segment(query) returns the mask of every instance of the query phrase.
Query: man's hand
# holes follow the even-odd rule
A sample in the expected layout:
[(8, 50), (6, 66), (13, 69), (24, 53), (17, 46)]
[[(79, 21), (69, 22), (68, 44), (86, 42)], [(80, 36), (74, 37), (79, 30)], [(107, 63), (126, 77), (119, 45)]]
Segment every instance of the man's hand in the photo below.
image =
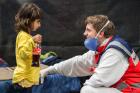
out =
[(46, 67), (46, 69), (42, 69), (40, 72), (40, 83), (43, 84), (44, 80), (44, 79), (47, 75), (48, 74), (47, 69)]

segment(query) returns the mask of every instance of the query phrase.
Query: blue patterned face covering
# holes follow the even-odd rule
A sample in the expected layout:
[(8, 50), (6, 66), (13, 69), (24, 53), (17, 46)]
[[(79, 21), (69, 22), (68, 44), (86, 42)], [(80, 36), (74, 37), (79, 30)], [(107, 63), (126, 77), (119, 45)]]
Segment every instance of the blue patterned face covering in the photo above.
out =
[(97, 36), (98, 38), (98, 36), (104, 28), (108, 25), (110, 21), (108, 20), (104, 26), (102, 27), (94, 38), (89, 38), (85, 39), (84, 43), (85, 47), (89, 50), (96, 51), (97, 47), (99, 46), (99, 42)]
[(96, 51), (96, 50), (99, 45), (98, 39), (96, 38), (89, 38), (85, 40), (84, 43), (85, 47), (89, 50)]

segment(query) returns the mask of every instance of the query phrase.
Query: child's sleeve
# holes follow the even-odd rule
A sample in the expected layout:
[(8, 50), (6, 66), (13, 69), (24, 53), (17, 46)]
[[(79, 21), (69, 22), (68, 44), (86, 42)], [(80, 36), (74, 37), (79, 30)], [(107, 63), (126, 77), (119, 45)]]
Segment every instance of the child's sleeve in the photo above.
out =
[(21, 58), (27, 58), (32, 56), (33, 46), (34, 48), (34, 42), (32, 38), (28, 39), (27, 39), (23, 37), (22, 39), (21, 37), (18, 43), (17, 48), (18, 53)]

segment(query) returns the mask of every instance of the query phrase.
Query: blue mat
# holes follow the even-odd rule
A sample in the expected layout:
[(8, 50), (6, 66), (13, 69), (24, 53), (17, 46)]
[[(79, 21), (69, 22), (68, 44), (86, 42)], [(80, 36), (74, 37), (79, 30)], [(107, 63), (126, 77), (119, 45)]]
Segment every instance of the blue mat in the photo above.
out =
[[(54, 75), (48, 75), (45, 79), (44, 83), (40, 85), (34, 86), (33, 87), (32, 93), (57, 93), (55, 92), (60, 93), (68, 93), (77, 92), (79, 91), (81, 86), (80, 85), (80, 80), (78, 78), (72, 77), (67, 77), (62, 75), (56, 74)], [(12, 84), (11, 81), (12, 80), (7, 80), (5, 81), (0, 81), (0, 93), (6, 93), (6, 91), (11, 84)]]

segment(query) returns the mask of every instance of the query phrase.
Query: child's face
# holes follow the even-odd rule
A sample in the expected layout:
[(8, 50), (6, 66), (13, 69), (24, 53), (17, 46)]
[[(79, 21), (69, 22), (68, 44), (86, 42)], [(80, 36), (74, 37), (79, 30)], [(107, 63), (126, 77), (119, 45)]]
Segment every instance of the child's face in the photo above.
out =
[(35, 31), (41, 26), (40, 19), (35, 19), (37, 20), (33, 21), (31, 25), (32, 31)]

